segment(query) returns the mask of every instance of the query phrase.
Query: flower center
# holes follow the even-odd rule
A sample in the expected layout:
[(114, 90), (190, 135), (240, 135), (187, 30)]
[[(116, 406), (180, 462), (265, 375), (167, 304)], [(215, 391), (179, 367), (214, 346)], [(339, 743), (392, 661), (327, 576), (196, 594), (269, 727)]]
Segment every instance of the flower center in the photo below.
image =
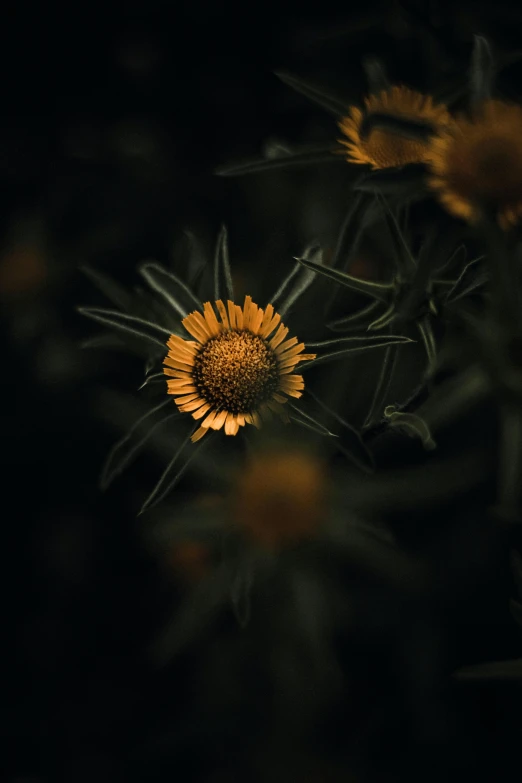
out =
[(399, 166), (422, 161), (426, 154), (426, 146), (415, 140), (400, 137), (399, 135), (380, 129), (373, 129), (366, 142), (368, 153), (379, 167), (384, 168)]
[(194, 383), (201, 397), (218, 409), (224, 409), (234, 414), (252, 412), (271, 397), (278, 387), (279, 380), (278, 363), (275, 355), (263, 339), (247, 330), (229, 330), (211, 339), (204, 344), (196, 357), (193, 370)]

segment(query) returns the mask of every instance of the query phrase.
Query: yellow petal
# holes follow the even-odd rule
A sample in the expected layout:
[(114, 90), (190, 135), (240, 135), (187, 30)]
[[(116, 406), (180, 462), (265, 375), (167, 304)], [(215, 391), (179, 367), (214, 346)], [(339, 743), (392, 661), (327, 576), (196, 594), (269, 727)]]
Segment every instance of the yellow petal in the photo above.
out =
[(225, 306), (221, 300), (217, 300), (216, 305), (221, 317), (223, 326), (225, 329), (229, 329), (230, 326)]
[(208, 431), (208, 429), (203, 427), (204, 426), (200, 426), (191, 437), (191, 442), (196, 442), (202, 438)]
[(213, 421), (209, 426), (213, 429), (218, 430), (222, 428), (225, 422), (227, 415), (227, 410), (223, 410), (218, 413)]
[(204, 302), (204, 315), (206, 323), (213, 337), (220, 334), (221, 328), (219, 324), (213, 308), (210, 302)]

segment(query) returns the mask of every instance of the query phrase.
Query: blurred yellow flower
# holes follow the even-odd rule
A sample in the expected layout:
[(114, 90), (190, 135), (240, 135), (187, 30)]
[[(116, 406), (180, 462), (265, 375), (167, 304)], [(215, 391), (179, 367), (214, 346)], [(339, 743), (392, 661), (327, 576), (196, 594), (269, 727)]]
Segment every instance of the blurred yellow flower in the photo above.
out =
[(351, 107), (348, 115), (340, 120), (339, 127), (346, 138), (337, 140), (347, 149), (342, 151), (349, 163), (368, 164), (374, 169), (384, 169), (412, 163), (422, 163), (426, 161), (427, 144), (422, 141), (404, 137), (390, 130), (374, 128), (366, 137), (363, 132), (363, 125), (366, 119), (373, 114), (385, 115), (402, 120), (426, 122), (436, 128), (451, 123), (451, 117), (446, 107), (441, 104), (435, 104), (431, 96), (423, 94), (401, 85), (395, 85), (377, 95), (371, 95), (365, 98), (364, 108)]
[(239, 475), (231, 500), (233, 521), (249, 537), (265, 548), (276, 550), (288, 545), (313, 536), (326, 518), (328, 484), (325, 465), (313, 454), (295, 449), (276, 449), (258, 453), (252, 457)]
[(471, 222), (475, 221), (483, 209), (492, 210), (501, 227), (505, 229), (518, 222), (522, 214), (522, 106), (495, 100), (490, 100), (481, 104), (470, 117), (461, 116), (431, 140), (429, 162), (431, 177), (428, 182), (440, 201), (451, 214)]

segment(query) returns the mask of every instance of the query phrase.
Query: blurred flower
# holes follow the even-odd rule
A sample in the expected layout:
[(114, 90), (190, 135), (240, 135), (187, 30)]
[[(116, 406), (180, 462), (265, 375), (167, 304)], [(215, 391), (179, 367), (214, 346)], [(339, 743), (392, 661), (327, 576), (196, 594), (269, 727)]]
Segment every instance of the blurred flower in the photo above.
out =
[(205, 542), (187, 539), (187, 540), (177, 542), (169, 551), (167, 557), (167, 564), (185, 584), (195, 584), (201, 581), (208, 573), (211, 567), (211, 553), (208, 546)]
[(450, 116), (445, 106), (441, 104), (434, 104), (432, 97), (402, 86), (395, 85), (377, 95), (371, 95), (365, 98), (365, 108), (351, 107), (349, 114), (339, 121), (339, 128), (347, 138), (338, 140), (346, 149), (342, 151), (349, 163), (370, 164), (373, 169), (382, 169), (401, 166), (412, 163), (421, 163), (426, 161), (428, 145), (419, 139), (403, 137), (395, 130), (376, 127), (365, 134), (364, 126), (371, 117), (378, 115), (408, 122), (427, 123), (435, 128), (447, 125), (450, 121)]
[(328, 484), (325, 466), (317, 456), (302, 450), (281, 448), (257, 453), (242, 470), (238, 476), (231, 500), (233, 520), (249, 537), (268, 549), (276, 549), (313, 536), (326, 518)]
[(7, 299), (12, 299), (33, 294), (43, 288), (47, 282), (49, 273), (48, 260), (43, 249), (36, 244), (29, 242), (25, 243), (19, 242), (7, 250), (0, 258), (0, 297)]
[(193, 433), (191, 440), (195, 442), (204, 436), (209, 429), (218, 430), (224, 428), (226, 435), (237, 435), (240, 426), (252, 424), (259, 428), (262, 418), (273, 412), (284, 416), (283, 406), (288, 396), (300, 398), (305, 385), (302, 376), (292, 374), (298, 362), (315, 358), (315, 354), (302, 354), (305, 346), (294, 337), (287, 340), (288, 329), (280, 322), (281, 318), (270, 304), (264, 310), (253, 303), (250, 296), (246, 296), (243, 308), (228, 299), (228, 310), (220, 299), (214, 303), (222, 320), (220, 324), (210, 301), (203, 305), (203, 315), (196, 310), (183, 319), (183, 326), (196, 340), (185, 340), (173, 334), (168, 341), (169, 352), (164, 361), (164, 372), (168, 377), (168, 393), (173, 395), (180, 411), (191, 413), (195, 420), (204, 418), (200, 427)]
[(500, 227), (505, 229), (517, 222), (522, 214), (522, 107), (496, 100), (488, 100), (481, 104), (469, 118), (461, 116), (450, 126), (443, 129), (431, 140), (429, 166), (432, 174), (429, 183), (446, 209), (455, 216), (470, 221), (476, 220), (483, 208), (495, 210)]

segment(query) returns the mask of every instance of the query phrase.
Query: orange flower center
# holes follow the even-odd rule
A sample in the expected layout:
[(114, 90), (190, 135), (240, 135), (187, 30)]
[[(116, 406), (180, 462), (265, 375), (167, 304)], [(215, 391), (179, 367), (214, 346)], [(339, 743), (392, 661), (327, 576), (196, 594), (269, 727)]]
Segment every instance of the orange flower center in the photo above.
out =
[(375, 165), (381, 168), (394, 167), (419, 162), (424, 160), (426, 156), (426, 146), (415, 140), (403, 138), (396, 134), (380, 129), (374, 129), (370, 134), (366, 141), (361, 142), (366, 148), (368, 157), (372, 159)]
[(278, 387), (279, 381), (278, 363), (275, 355), (263, 339), (247, 330), (229, 330), (207, 341), (202, 347), (195, 359), (193, 371), (194, 382), (201, 397), (217, 409), (226, 410), (234, 414), (253, 412), (264, 402), (270, 399)]

